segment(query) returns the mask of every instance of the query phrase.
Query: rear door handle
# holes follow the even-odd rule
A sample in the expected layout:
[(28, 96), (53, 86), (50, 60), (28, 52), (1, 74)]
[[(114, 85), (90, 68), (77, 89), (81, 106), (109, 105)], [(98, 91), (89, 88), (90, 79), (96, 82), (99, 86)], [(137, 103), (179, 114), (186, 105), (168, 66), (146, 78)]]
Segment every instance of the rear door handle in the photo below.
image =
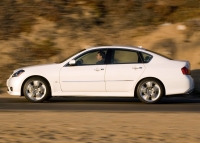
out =
[(142, 67), (133, 67), (133, 69), (142, 69)]

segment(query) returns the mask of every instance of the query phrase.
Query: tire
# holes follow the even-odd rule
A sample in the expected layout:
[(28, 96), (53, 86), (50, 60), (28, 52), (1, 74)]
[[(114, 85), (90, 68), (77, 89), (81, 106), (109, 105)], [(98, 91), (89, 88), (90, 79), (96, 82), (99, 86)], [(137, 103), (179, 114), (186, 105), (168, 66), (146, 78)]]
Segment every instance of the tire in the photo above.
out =
[(42, 102), (46, 100), (50, 97), (51, 97), (50, 87), (47, 81), (42, 78), (38, 77), (33, 77), (29, 79), (25, 82), (25, 83), (23, 87), (23, 93), (26, 99), (31, 102), (38, 103)]
[(51, 99), (53, 97), (51, 95), (47, 97), (45, 101), (47, 101)]
[(161, 82), (160, 81), (153, 78), (148, 78), (143, 80), (138, 84), (137, 89), (137, 95), (141, 102), (142, 101), (144, 103), (151, 104), (156, 103), (163, 97), (164, 93), (164, 88)]

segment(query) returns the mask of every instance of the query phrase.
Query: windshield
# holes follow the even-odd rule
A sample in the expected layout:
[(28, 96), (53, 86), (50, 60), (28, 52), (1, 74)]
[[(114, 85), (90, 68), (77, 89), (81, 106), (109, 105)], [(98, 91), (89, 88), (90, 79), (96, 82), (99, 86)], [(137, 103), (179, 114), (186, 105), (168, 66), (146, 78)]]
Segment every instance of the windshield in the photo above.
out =
[(77, 54), (87, 49), (81, 49), (83, 50), (79, 50), (78, 52), (72, 54), (64, 59), (59, 60), (61, 61), (55, 62), (57, 63), (61, 63), (72, 57)]

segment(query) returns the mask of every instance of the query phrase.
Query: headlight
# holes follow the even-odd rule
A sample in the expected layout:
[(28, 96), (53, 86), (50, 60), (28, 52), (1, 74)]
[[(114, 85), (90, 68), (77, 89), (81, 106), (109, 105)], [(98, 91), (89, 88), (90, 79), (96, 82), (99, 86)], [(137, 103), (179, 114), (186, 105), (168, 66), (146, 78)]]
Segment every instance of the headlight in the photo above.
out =
[(12, 77), (16, 77), (20, 76), (23, 72), (26, 72), (24, 70), (20, 70), (16, 72), (12, 75)]

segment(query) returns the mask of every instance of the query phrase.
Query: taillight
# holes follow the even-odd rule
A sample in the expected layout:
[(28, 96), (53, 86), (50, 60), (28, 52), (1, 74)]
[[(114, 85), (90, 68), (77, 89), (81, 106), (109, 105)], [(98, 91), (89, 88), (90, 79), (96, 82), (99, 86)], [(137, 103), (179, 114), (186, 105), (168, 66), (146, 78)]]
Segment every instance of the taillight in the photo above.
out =
[(183, 67), (181, 70), (184, 75), (190, 75), (191, 74), (190, 69), (186, 68), (188, 67)]

